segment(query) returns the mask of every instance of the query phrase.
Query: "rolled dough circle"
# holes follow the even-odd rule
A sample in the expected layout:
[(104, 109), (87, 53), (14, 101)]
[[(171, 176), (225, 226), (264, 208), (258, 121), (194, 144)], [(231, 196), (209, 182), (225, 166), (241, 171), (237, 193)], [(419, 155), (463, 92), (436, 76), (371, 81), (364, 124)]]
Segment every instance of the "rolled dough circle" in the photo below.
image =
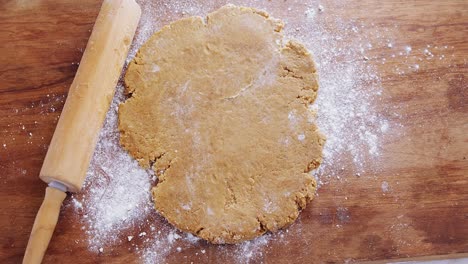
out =
[(294, 41), (283, 42), (282, 22), (271, 18), (267, 13), (253, 9), (228, 5), (210, 14), (204, 19), (200, 17), (185, 18), (166, 26), (156, 33), (143, 45), (130, 65), (125, 77), (126, 90), (130, 97), (119, 108), (120, 143), (144, 167), (153, 169), (159, 179), (152, 192), (156, 210), (177, 228), (194, 234), (213, 243), (235, 243), (251, 239), (268, 231), (275, 231), (293, 222), (315, 193), (316, 182), (309, 172), (320, 165), (324, 139), (314, 123), (314, 115), (307, 106), (315, 100), (318, 87), (315, 67), (310, 55), (302, 45)]

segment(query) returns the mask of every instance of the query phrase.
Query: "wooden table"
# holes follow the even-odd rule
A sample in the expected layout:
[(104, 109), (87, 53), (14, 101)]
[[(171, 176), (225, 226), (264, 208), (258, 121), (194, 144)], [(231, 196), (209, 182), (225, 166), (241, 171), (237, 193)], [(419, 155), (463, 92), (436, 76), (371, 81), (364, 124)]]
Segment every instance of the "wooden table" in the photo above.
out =
[[(391, 49), (377, 47), (371, 51), (373, 56), (390, 58), (378, 67), (384, 87), (380, 108), (383, 114), (391, 106), (402, 117), (399, 121), (406, 132), (396, 137), (386, 138), (381, 147), (382, 155), (373, 165), (379, 170), (357, 177), (342, 170), (319, 190), (319, 196), (302, 214), (297, 223), (290, 227), (292, 235), (286, 236), (287, 243), (272, 241), (265, 253), (254, 262), (281, 263), (337, 263), (438, 255), (455, 255), (468, 252), (468, 79), (468, 1), (387, 1), (365, 0), (340, 4), (335, 1), (321, 1), (322, 5), (330, 12), (347, 19), (355, 19), (382, 31), (389, 28), (394, 36), (394, 45), (409, 45), (420, 48), (426, 45), (447, 45), (450, 50), (450, 62), (435, 59), (409, 74), (400, 75), (394, 71), (396, 65), (401, 62), (390, 57)], [(65, 99), (100, 6), (100, 1), (7, 1), (0, 2), (0, 187), (0, 263), (18, 263), (22, 258), (35, 215), (43, 198), (45, 186), (37, 177)], [(88, 252), (86, 243), (85, 234), (80, 230), (79, 217), (71, 210), (64, 209), (44, 263), (99, 263), (137, 262), (139, 257), (124, 244), (102, 254)], [(216, 247), (202, 244), (207, 254), (195, 254), (200, 248), (189, 248), (182, 254), (169, 254), (166, 261), (171, 263), (219, 261), (234, 262)], [(289, 6), (304, 4), (286, 0), (268, 2), (268, 12), (281, 19)], [(391, 192), (383, 193), (381, 184), (384, 180), (391, 188)], [(346, 220), (341, 217), (343, 208), (347, 210)]]

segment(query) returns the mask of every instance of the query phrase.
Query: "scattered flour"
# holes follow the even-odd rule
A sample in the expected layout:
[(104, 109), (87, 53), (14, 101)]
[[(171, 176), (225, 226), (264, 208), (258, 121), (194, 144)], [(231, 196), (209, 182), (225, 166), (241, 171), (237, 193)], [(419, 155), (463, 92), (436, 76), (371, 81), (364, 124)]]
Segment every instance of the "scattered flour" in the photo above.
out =
[(117, 119), (117, 110), (118, 102), (122, 100), (122, 87), (119, 85), (117, 94), (107, 115), (107, 119), (101, 132), (99, 141), (89, 168), (83, 192), (73, 195), (72, 204), (76, 210), (83, 216), (85, 231), (89, 238), (89, 245), (91, 250), (99, 249), (101, 245), (105, 245), (110, 243), (121, 242), (118, 235), (114, 235), (115, 230), (129, 229), (138, 223), (135, 219), (144, 219), (152, 208), (149, 191), (151, 186), (149, 173), (140, 167), (120, 146), (118, 142)]
[[(326, 183), (330, 178), (342, 173), (334, 169), (337, 164), (350, 164), (350, 173), (362, 173), (367, 166), (366, 162), (371, 161), (379, 156), (379, 142), (382, 132), (379, 127), (389, 122), (376, 111), (375, 106), (379, 100), (382, 90), (381, 81), (374, 66), (368, 60), (365, 53), (375, 45), (370, 43), (365, 34), (366, 28), (356, 22), (350, 23), (330, 21), (322, 14), (308, 24), (304, 25), (298, 25), (299, 31), (295, 30), (288, 33), (305, 43), (314, 56), (319, 75), (319, 95), (313, 108), (318, 112), (317, 120), (320, 130), (328, 137), (324, 150), (324, 162), (315, 173), (321, 183)], [(380, 44), (389, 47), (389, 43), (384, 42)], [(345, 40), (348, 45), (342, 45)]]
[[(255, 240), (245, 242), (238, 246), (235, 256), (238, 263), (249, 263), (256, 258), (261, 257), (264, 253), (265, 248), (268, 247), (268, 243), (270, 239), (271, 235), (265, 235), (254, 239)], [(263, 250), (258, 250), (261, 249)]]
[(385, 193), (389, 192), (390, 188), (389, 183), (387, 181), (383, 181), (381, 185), (382, 192)]

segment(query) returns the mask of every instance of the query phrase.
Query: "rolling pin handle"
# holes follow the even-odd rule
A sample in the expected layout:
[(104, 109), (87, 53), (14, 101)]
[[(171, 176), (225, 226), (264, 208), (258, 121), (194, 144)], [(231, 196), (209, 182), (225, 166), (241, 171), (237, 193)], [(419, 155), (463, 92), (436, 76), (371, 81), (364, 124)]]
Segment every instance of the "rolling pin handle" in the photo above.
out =
[(66, 196), (66, 186), (59, 182), (52, 181), (46, 189), (44, 200), (37, 214), (28, 243), (23, 260), (23, 264), (35, 264), (41, 263), (55, 228), (59, 216), (61, 205)]

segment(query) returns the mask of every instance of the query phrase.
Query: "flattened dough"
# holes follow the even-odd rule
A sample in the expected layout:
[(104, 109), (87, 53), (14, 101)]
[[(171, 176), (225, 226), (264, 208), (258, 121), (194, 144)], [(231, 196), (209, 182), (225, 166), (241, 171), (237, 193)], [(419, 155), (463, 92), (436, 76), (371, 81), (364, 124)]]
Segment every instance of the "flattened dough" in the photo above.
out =
[(166, 26), (150, 38), (141, 48), (129, 67), (125, 77), (126, 88), (130, 97), (119, 108), (120, 143), (143, 167), (152, 168), (158, 176), (158, 183), (152, 190), (156, 210), (177, 228), (194, 234), (213, 243), (235, 243), (251, 239), (268, 231), (275, 231), (293, 222), (299, 213), (314, 196), (316, 182), (309, 172), (320, 164), (324, 138), (318, 131), (308, 107), (315, 99), (318, 87), (314, 64), (307, 50), (299, 43), (292, 41), (283, 43), (282, 22), (269, 18), (267, 13), (253, 9), (228, 5), (207, 16), (205, 20), (200, 17), (185, 18)]

